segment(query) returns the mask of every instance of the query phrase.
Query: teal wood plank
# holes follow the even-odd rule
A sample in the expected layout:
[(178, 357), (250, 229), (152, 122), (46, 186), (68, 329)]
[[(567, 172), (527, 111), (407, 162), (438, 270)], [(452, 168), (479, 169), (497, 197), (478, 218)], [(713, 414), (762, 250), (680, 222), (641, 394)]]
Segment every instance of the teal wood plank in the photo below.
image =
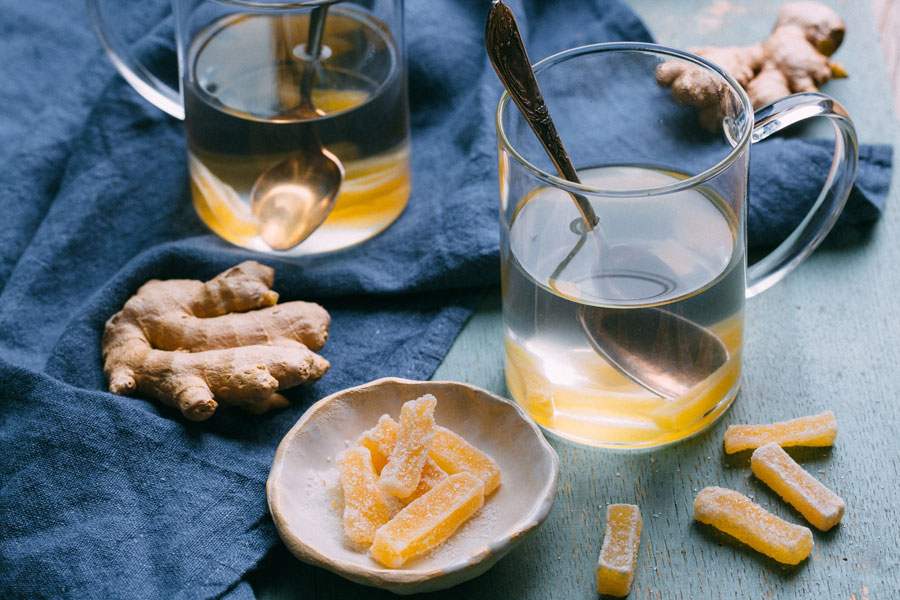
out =
[[(668, 599), (823, 598), (900, 598), (900, 542), (895, 523), (900, 512), (900, 458), (895, 431), (900, 427), (900, 344), (900, 311), (895, 294), (900, 293), (900, 184), (895, 173), (888, 210), (877, 227), (865, 234), (833, 237), (784, 282), (748, 303), (743, 388), (733, 408), (709, 432), (658, 452), (618, 453), (552, 441), (561, 459), (560, 487), (552, 514), (538, 532), (482, 577), (428, 598), (499, 598), (568, 599), (595, 598), (594, 570), (601, 542), (606, 504), (618, 502), (639, 503), (645, 521), (632, 598)], [(792, 452), (808, 470), (845, 499), (848, 511), (842, 523), (829, 533), (814, 533), (816, 546), (809, 560), (797, 567), (786, 568), (692, 521), (692, 502), (697, 491), (708, 485), (720, 485), (742, 491), (782, 518), (801, 523), (803, 518), (750, 475), (748, 455), (725, 456), (721, 440), (727, 424), (780, 420), (831, 408), (838, 416), (840, 432), (834, 449)], [(850, 70), (851, 79), (827, 83), (825, 90), (840, 100), (854, 117), (862, 141), (900, 144), (900, 129), (892, 113), (890, 94), (875, 25), (867, 3), (829, 1), (848, 23), (848, 36), (835, 58)], [(661, 43), (681, 47), (710, 43), (747, 43), (765, 38), (781, 2), (749, 0), (629, 1)], [(463, 331), (433, 378), (466, 381), (505, 395), (499, 292), (493, 291)], [(382, 598), (390, 595), (351, 584), (327, 572), (297, 563), (295, 569), (255, 584), (263, 598)]]

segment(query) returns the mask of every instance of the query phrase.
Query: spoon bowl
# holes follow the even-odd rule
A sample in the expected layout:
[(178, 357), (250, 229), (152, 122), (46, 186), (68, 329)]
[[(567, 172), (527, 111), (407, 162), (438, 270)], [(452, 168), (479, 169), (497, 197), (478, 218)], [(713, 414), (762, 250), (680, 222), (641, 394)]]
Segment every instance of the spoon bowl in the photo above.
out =
[[(656, 307), (641, 307), (629, 309), (613, 309), (584, 305), (578, 311), (578, 318), (593, 349), (604, 357), (618, 370), (642, 386), (663, 397), (670, 399), (678, 398), (703, 381), (728, 361), (728, 351), (723, 342), (710, 330), (667, 310)], [(675, 344), (659, 340), (678, 340)]]
[(678, 278), (669, 265), (657, 255), (645, 249), (621, 244), (609, 244), (595, 231), (583, 232), (580, 221), (575, 221), (571, 230), (580, 232), (579, 243), (550, 276), (553, 281), (567, 281), (565, 269), (581, 252), (590, 254), (592, 271), (590, 279), (577, 283), (569, 282), (565, 295), (585, 297), (608, 306), (582, 304), (577, 312), (577, 318), (590, 346), (619, 371), (646, 389), (664, 398), (672, 399), (682, 396), (725, 364), (729, 357), (729, 350), (714, 332), (668, 309), (654, 306), (641, 306), (673, 292)]
[(294, 153), (288, 158), (276, 164), (265, 172), (256, 182), (251, 191), (253, 210), (259, 221), (259, 236), (275, 250), (287, 250), (302, 242), (320, 226), (332, 209), (344, 176), (344, 170), (338, 158), (323, 147), (313, 144)]

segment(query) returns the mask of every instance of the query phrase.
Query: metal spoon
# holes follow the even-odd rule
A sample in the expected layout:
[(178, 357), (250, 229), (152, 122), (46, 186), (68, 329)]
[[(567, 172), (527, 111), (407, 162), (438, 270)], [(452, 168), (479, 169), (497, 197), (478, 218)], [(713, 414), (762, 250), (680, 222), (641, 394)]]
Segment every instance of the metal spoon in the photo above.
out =
[[(344, 169), (339, 159), (324, 147), (313, 123), (310, 122), (304, 144), (287, 158), (271, 167), (259, 176), (250, 192), (252, 209), (259, 222), (259, 236), (274, 250), (287, 250), (302, 242), (320, 226), (332, 209), (344, 177)], [(317, 6), (312, 10), (300, 85), (300, 104), (281, 116), (310, 121), (326, 115), (312, 104), (311, 95), (315, 77), (315, 65), (320, 53), (328, 4)]]
[[(621, 372), (645, 388), (665, 398), (677, 398), (722, 366), (728, 360), (728, 351), (720, 339), (710, 330), (671, 312), (657, 307), (611, 308), (582, 305), (577, 317), (591, 346)], [(488, 55), (502, 83), (563, 178), (579, 184), (577, 173), (561, 141), (545, 104), (512, 11), (500, 0), (493, 0), (487, 22), (485, 38)], [(651, 271), (663, 273), (669, 268), (655, 255), (633, 247), (608, 244), (597, 216), (587, 198), (580, 194), (569, 192), (585, 225), (585, 230), (572, 250), (551, 275), (551, 279), (558, 277), (588, 240), (603, 263), (605, 272), (625, 271), (636, 264), (653, 265)]]

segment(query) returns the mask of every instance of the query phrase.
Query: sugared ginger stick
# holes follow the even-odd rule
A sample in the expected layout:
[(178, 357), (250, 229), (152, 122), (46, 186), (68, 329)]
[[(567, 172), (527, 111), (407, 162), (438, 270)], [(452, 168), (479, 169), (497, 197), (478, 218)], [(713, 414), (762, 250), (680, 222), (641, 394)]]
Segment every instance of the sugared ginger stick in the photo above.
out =
[(620, 597), (626, 596), (630, 591), (633, 581), (642, 528), (642, 520), (638, 506), (627, 504), (612, 504), (607, 507), (606, 516), (606, 526), (596, 573), (598, 593)]
[(479, 477), (484, 483), (484, 492), (486, 496), (494, 492), (501, 483), (501, 474), (498, 464), (488, 455), (472, 445), (459, 435), (441, 426), (436, 426), (434, 438), (431, 445), (430, 456), (441, 469), (451, 474), (467, 472)]
[(789, 564), (797, 564), (806, 559), (813, 547), (812, 531), (805, 527), (789, 523), (770, 513), (738, 492), (720, 487), (710, 486), (700, 491), (694, 501), (694, 519), (710, 525), (746, 544), (758, 551), (782, 563)]
[(484, 504), (484, 486), (479, 478), (468, 473), (460, 473), (448, 477), (425, 494), (408, 505), (377, 531), (370, 552), (377, 561), (387, 566), (395, 568), (402, 566), (406, 561), (435, 547), (450, 537), (458, 527), (474, 514)]
[[(364, 446), (371, 452), (372, 460), (376, 473), (380, 473), (386, 464), (391, 453), (399, 430), (399, 425), (386, 414), (381, 416), (376, 426), (362, 433), (357, 442), (360, 446)], [(448, 476), (446, 472), (439, 467), (429, 455), (423, 465), (418, 485), (413, 493), (409, 496), (400, 499), (407, 504), (425, 493)]]
[(726, 428), (724, 443), (726, 453), (731, 454), (744, 450), (757, 448), (773, 441), (783, 447), (794, 446), (823, 447), (831, 446), (836, 438), (838, 429), (835, 414), (830, 410), (817, 415), (796, 418), (788, 421), (757, 425), (733, 425)]
[(380, 473), (387, 462), (394, 445), (399, 429), (399, 425), (389, 415), (385, 414), (379, 418), (378, 424), (370, 429), (363, 432), (357, 440), (357, 445), (366, 447), (371, 453), (373, 465), (377, 473)]
[(274, 278), (273, 269), (253, 261), (246, 261), (205, 282), (193, 280), (151, 280), (144, 284), (106, 324), (102, 340), (104, 370), (111, 392), (122, 395), (138, 393), (179, 409), (189, 419), (198, 421), (210, 418), (220, 401), (258, 413), (288, 403), (278, 390), (318, 380), (329, 368), (329, 362), (315, 353), (326, 342), (330, 320), (328, 313), (318, 304), (297, 301), (276, 305), (278, 294), (270, 289)]
[(417, 399), (404, 403), (401, 409), (399, 428), (388, 459), (379, 476), (378, 485), (387, 493), (400, 498), (409, 497), (415, 492), (419, 484), (424, 466), (435, 434), (434, 427), (434, 412), (436, 405), (436, 398), (429, 393)]
[(390, 519), (390, 512), (387, 500), (377, 485), (377, 478), (372, 463), (370, 452), (364, 447), (357, 447), (346, 450), (337, 456), (344, 501), (343, 523), (346, 536), (357, 545), (368, 546), (373, 541), (376, 531)]
[(751, 469), (754, 474), (786, 501), (793, 506), (812, 524), (822, 531), (828, 530), (839, 522), (845, 511), (845, 502), (800, 466), (777, 444), (773, 442), (762, 446), (754, 451), (751, 457)]

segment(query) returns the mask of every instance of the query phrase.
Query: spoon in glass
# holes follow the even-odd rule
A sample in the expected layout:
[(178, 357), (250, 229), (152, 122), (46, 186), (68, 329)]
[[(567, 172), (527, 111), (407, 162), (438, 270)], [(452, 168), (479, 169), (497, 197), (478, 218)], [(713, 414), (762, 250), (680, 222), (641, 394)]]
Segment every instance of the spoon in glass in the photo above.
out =
[(311, 99), (315, 76), (315, 66), (321, 52), (323, 33), (329, 3), (315, 6), (311, 13), (299, 90), (300, 104), (278, 117), (310, 121), (302, 146), (285, 159), (266, 170), (258, 177), (250, 192), (252, 210), (259, 222), (259, 236), (274, 250), (287, 250), (301, 243), (321, 225), (332, 209), (345, 174), (340, 160), (323, 146), (313, 121), (326, 115), (324, 111), (315, 107)]
[[(640, 385), (664, 398), (677, 398), (713, 373), (728, 361), (728, 349), (712, 331), (678, 315), (659, 307), (607, 308), (582, 304), (577, 317), (591, 346), (619, 371)], [(488, 17), (485, 35), (486, 48), (491, 62), (506, 90), (536, 135), (563, 179), (580, 184), (577, 173), (562, 143), (543, 98), (512, 11), (500, 0), (493, 0)], [(663, 274), (670, 268), (649, 252), (629, 246), (608, 244), (599, 220), (589, 201), (584, 195), (569, 191), (583, 222), (583, 230), (576, 245), (551, 275), (551, 279), (557, 278), (588, 241), (599, 262), (603, 258), (606, 272), (624, 271), (637, 264)], [(660, 343), (660, 340), (677, 340), (677, 344)]]

